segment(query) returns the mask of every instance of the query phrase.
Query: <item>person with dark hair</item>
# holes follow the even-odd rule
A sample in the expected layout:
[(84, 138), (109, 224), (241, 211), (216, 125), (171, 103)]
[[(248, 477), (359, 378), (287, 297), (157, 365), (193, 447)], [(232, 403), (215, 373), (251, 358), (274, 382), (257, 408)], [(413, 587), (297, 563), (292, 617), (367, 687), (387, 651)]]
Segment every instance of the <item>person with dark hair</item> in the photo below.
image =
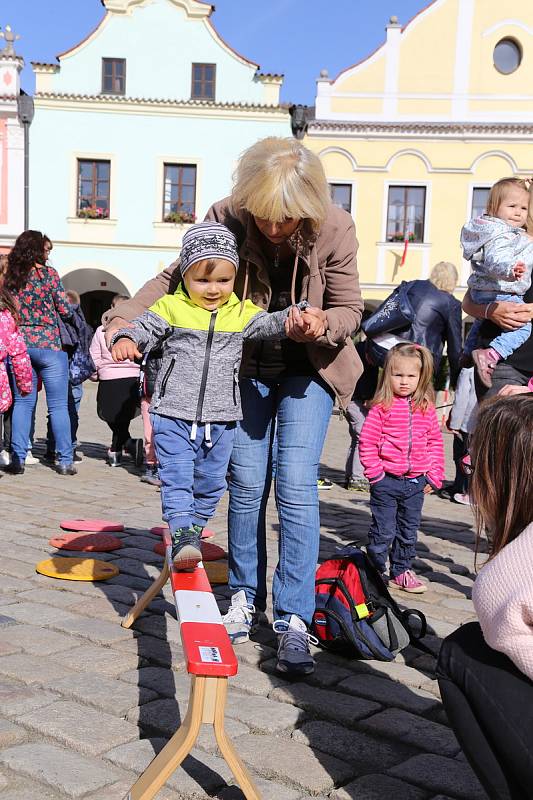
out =
[(481, 406), (470, 448), (473, 468), (470, 490), (477, 526), (478, 539), (483, 528), (490, 536), (490, 556), (481, 568), (473, 587), (472, 599), (479, 621), (463, 625), (443, 641), (437, 667), (437, 677), (447, 717), (467, 758), (491, 800), (526, 800), (532, 796), (533, 778), (533, 575), (531, 567), (533, 560), (533, 398), (530, 393), (515, 397), (498, 397), (485, 401)]
[(50, 240), (39, 231), (27, 230), (18, 237), (8, 257), (8, 265), (5, 277), (5, 286), (13, 295), (18, 304), (20, 317), (20, 329), (26, 344), (33, 368), (33, 388), (25, 397), (14, 387), (15, 399), (12, 422), (12, 462), (4, 469), (13, 474), (22, 474), (24, 470), (33, 416), (37, 399), (37, 381), (40, 376), (45, 387), (47, 404), (58, 453), (58, 463), (55, 468), (60, 475), (75, 475), (68, 409), (68, 361), (66, 353), (62, 350), (58, 318), (70, 319), (71, 311), (65, 291), (57, 272), (51, 265), (46, 265), (47, 255), (46, 250)]

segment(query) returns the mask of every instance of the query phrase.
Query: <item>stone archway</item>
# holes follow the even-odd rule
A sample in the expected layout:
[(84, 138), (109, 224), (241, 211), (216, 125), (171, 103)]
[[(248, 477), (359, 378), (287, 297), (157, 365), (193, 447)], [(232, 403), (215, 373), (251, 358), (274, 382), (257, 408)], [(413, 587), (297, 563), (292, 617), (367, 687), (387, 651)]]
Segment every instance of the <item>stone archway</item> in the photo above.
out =
[(66, 290), (75, 290), (80, 296), (80, 302), (82, 310), (88, 323), (94, 328), (100, 325), (102, 315), (110, 306), (112, 298), (116, 293), (130, 296), (130, 292), (123, 282), (110, 273), (100, 269), (85, 268), (74, 270), (61, 277)]

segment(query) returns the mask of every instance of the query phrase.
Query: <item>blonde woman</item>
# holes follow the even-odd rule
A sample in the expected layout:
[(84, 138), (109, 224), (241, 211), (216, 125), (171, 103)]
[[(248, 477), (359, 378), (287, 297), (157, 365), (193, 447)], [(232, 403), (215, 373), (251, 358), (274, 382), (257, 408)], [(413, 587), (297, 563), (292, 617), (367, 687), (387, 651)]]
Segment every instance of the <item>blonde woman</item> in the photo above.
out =
[[(350, 401), (361, 366), (350, 337), (359, 327), (362, 309), (356, 262), (357, 243), (353, 221), (348, 213), (332, 205), (321, 161), (297, 140), (271, 137), (257, 142), (243, 154), (237, 166), (232, 195), (212, 206), (205, 218), (223, 223), (235, 234), (239, 248), (240, 265), (234, 292), (271, 312), (281, 310), (303, 299), (321, 310), (286, 325), (289, 339), (279, 343), (263, 342), (245, 349), (239, 381), (244, 419), (238, 425), (230, 467), (228, 535), (229, 542), (231, 606), (223, 621), (234, 644), (248, 640), (267, 603), (266, 507), (272, 480), (272, 445), (277, 425), (276, 497), (280, 524), (279, 557), (273, 580), (274, 629), (278, 634), (278, 669), (293, 676), (309, 674), (314, 668), (307, 631), (314, 609), (314, 580), (319, 541), (319, 514), (316, 472), (335, 397), (344, 409)], [(132, 300), (121, 305), (118, 314), (109, 314), (108, 334), (136, 316), (167, 292), (174, 292), (181, 276), (176, 262), (142, 288)]]

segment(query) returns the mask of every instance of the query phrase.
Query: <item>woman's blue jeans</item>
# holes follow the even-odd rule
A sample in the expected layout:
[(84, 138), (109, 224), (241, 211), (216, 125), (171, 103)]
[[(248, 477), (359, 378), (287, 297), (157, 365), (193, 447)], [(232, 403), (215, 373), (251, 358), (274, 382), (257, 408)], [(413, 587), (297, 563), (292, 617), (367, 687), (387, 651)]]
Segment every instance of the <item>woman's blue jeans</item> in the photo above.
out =
[(33, 414), (37, 400), (37, 376), (41, 376), (46, 394), (46, 399), (60, 464), (65, 465), (71, 464), (73, 455), (70, 420), (68, 410), (68, 360), (66, 352), (49, 349), (28, 348), (33, 370), (32, 392), (22, 398), (16, 386), (14, 393), (15, 399), (12, 420), (12, 450), (15, 460), (23, 464), (27, 453)]
[(272, 445), (277, 418), (277, 458), (275, 493), (279, 519), (279, 559), (273, 579), (273, 610), (275, 619), (289, 619), (293, 613), (309, 624), (314, 610), (314, 585), (319, 546), (320, 529), (317, 481), (319, 461), (333, 405), (333, 396), (320, 379), (309, 376), (292, 376), (279, 382), (267, 383), (247, 378), (240, 381), (243, 420), (238, 424), (230, 464), (228, 533), (229, 541), (229, 585), (233, 592), (244, 589), (248, 601), (261, 610), (265, 610), (267, 592), (266, 509), (272, 478)]

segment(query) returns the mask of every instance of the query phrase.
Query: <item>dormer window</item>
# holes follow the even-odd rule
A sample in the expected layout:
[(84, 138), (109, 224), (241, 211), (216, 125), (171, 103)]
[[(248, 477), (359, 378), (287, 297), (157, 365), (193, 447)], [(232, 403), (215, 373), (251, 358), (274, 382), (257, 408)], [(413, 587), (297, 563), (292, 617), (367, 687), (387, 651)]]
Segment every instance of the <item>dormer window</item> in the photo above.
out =
[(215, 100), (216, 76), (216, 65), (204, 63), (192, 63), (192, 70), (191, 93), (191, 99)]
[(126, 59), (102, 58), (102, 94), (107, 94), (124, 95), (126, 91)]

